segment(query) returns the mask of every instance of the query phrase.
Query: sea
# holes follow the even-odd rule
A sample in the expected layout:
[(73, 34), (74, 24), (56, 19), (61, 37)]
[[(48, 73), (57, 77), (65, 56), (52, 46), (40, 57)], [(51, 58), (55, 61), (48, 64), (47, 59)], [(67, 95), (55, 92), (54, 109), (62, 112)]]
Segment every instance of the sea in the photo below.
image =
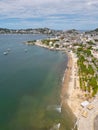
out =
[(36, 46), (29, 46), (25, 44), (23, 44), (27, 41), (47, 38), (48, 36), (44, 35), (22, 34), (0, 34), (0, 130), (72, 130), (74, 127), (74, 120), (72, 114), (67, 105), (66, 104), (66, 108), (61, 108), (61, 101), (60, 97), (61, 93), (62, 83), (63, 76), (67, 66), (68, 58), (65, 52), (59, 51), (53, 51), (43, 48)]

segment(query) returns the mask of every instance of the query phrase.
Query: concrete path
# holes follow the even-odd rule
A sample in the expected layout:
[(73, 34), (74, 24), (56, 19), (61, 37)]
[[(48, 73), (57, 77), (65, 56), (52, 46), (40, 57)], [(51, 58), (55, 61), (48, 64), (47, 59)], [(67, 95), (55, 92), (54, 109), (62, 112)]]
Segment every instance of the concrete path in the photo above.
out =
[(94, 130), (98, 130), (98, 115), (97, 115), (94, 120)]
[[(98, 116), (98, 94), (95, 99), (94, 98), (93, 102), (90, 103), (95, 107), (93, 109), (89, 110), (87, 108), (83, 108), (83, 110), (87, 111), (88, 115), (87, 118), (83, 117), (81, 114), (81, 112), (77, 121), (78, 130), (98, 130), (98, 118), (97, 114)], [(97, 116), (97, 121), (96, 123), (95, 117)]]

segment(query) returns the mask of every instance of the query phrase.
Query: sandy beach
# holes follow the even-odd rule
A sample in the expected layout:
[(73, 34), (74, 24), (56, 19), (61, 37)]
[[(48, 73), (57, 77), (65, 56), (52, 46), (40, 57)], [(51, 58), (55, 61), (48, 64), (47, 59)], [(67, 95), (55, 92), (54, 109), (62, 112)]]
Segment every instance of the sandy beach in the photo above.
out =
[(63, 83), (61, 93), (61, 99), (62, 103), (61, 103), (62, 105), (65, 101), (65, 99), (68, 99), (68, 89), (70, 88), (68, 88), (70, 80), (71, 71), (72, 65), (72, 58), (70, 54), (68, 54), (68, 62), (67, 67), (65, 71), (65, 73), (63, 79)]
[(77, 60), (72, 53), (69, 53), (68, 56), (68, 63), (67, 68), (65, 72), (63, 85), (61, 93), (61, 98), (63, 105), (65, 102), (67, 98), (67, 103), (71, 109), (73, 113), (74, 113), (77, 118), (78, 116), (78, 115), (81, 109), (80, 103), (84, 100), (83, 96), (83, 92), (80, 90), (79, 83), (79, 78), (77, 74), (77, 66), (76, 62)]
[[(93, 110), (88, 110), (88, 108), (87, 107), (83, 108), (81, 105), (81, 103), (85, 101), (86, 100), (87, 100), (85, 96), (84, 96), (85, 94), (80, 88), (78, 72), (77, 59), (76, 55), (72, 52), (69, 52), (67, 53), (68, 57), (68, 62), (63, 79), (63, 83), (61, 91), (61, 107), (63, 106), (65, 109), (67, 104), (68, 105), (74, 115), (77, 119), (75, 125), (76, 126), (77, 124), (77, 129), (80, 130), (94, 130), (94, 121), (97, 114), (98, 116), (98, 104), (97, 99), (98, 101), (98, 95), (95, 95), (97, 96), (89, 100), (89, 103), (94, 106)], [(39, 46), (50, 49), (46, 46), (44, 46), (38, 42), (36, 42), (36, 45)], [(87, 117), (85, 117), (82, 115), (83, 111), (86, 111), (87, 113)], [(95, 126), (96, 128), (96, 125)]]
[(69, 106), (75, 115), (77, 118), (80, 113), (81, 109), (80, 103), (84, 101), (85, 100), (84, 95), (84, 94), (80, 88), (79, 81), (78, 70), (77, 63), (77, 59), (73, 53), (70, 53), (70, 59), (71, 61), (69, 63), (69, 67), (71, 68), (69, 78), (68, 88), (67, 92), (68, 94), (68, 98), (67, 102)]
[[(76, 117), (77, 119), (76, 123), (77, 127), (78, 130), (94, 130), (94, 120), (96, 116), (97, 114), (98, 116), (98, 105), (97, 101), (98, 99), (98, 95), (95, 95), (97, 96), (93, 98), (89, 101), (92, 106), (93, 104), (94, 108), (92, 110), (88, 110), (88, 108), (87, 107), (83, 108), (81, 105), (82, 102), (86, 100), (85, 95), (84, 97), (84, 92), (80, 89), (79, 80), (78, 72), (77, 59), (74, 53), (70, 52), (69, 54), (68, 52), (68, 63), (66, 71), (65, 70), (64, 80), (61, 93), (61, 100), (63, 105), (65, 104), (66, 106), (66, 100), (68, 105), (69, 106), (73, 113)], [(86, 111), (87, 113), (87, 117), (83, 117), (82, 113), (84, 112), (82, 111)]]

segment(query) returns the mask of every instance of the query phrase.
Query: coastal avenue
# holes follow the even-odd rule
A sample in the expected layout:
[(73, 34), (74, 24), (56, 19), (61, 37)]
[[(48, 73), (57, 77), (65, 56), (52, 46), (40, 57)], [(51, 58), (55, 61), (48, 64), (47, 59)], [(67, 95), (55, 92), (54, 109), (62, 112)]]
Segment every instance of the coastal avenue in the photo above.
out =
[[(88, 118), (86, 118), (81, 115), (79, 116), (78, 121), (78, 125), (77, 123), (78, 127), (78, 130), (98, 130), (98, 118), (97, 114), (98, 116), (98, 94), (93, 101), (93, 102), (90, 103), (95, 107), (93, 109), (89, 110), (86, 108), (83, 109), (86, 110), (88, 114), (87, 117)], [(97, 116), (97, 118), (95, 117)]]
[(98, 130), (98, 115), (97, 115), (94, 120), (94, 130)]

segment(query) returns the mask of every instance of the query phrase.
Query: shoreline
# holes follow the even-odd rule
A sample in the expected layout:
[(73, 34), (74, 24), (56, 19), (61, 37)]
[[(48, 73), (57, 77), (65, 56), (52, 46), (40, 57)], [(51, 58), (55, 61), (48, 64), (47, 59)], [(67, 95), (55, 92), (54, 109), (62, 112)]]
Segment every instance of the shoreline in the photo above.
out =
[[(62, 85), (60, 99), (61, 97), (61, 109), (64, 108), (66, 109), (66, 105), (67, 106), (69, 110), (70, 108), (69, 112), (70, 110), (72, 117), (73, 115), (72, 119), (74, 119), (78, 118), (77, 117), (74, 112), (69, 102), (70, 102), (71, 88), (69, 86), (71, 78), (73, 65), (73, 58), (71, 53), (67, 52), (66, 53), (68, 57), (67, 69), (66, 67), (64, 74), (64, 75), (62, 79)], [(54, 51), (67, 51), (65, 49), (61, 49), (51, 48), (48, 46), (44, 45), (39, 42), (36, 42), (34, 45), (37, 46), (47, 49)], [(32, 44), (25, 43), (28, 45), (32, 45)], [(73, 121), (77, 122), (75, 120)]]
[(69, 56), (70, 55), (69, 59), (70, 57), (70, 62), (69, 60), (68, 64), (70, 71), (69, 69), (70, 73), (69, 71), (70, 74), (67, 73), (68, 78), (69, 76), (69, 81), (67, 85), (68, 85), (67, 88), (67, 96), (68, 94), (67, 102), (68, 106), (69, 106), (76, 117), (78, 118), (80, 112), (82, 107), (81, 108), (80, 103), (84, 101), (85, 99), (83, 91), (80, 89), (79, 78), (78, 74), (77, 59), (74, 54), (70, 52)]
[(33, 45), (37, 46), (47, 49), (54, 51), (65, 51), (65, 48), (58, 48), (50, 47), (46, 45), (41, 43), (40, 41), (36, 41), (34, 44), (31, 42), (32, 43), (24, 42), (24, 44), (28, 45), (32, 45), (35, 46)]
[[(73, 130), (76, 128), (77, 125), (77, 130), (94, 130), (94, 123), (93, 123), (95, 118), (98, 114), (98, 94), (94, 97), (93, 98), (88, 100), (90, 106), (91, 105), (95, 107), (91, 109), (88, 109), (88, 106), (84, 107), (81, 106), (81, 103), (87, 100), (85, 96), (84, 97), (84, 93), (80, 88), (78, 72), (77, 59), (75, 55), (73, 55), (75, 54), (71, 52), (67, 54), (68, 56), (68, 66), (67, 70), (66, 70), (64, 75), (65, 77), (64, 76), (64, 81), (61, 92), (61, 101), (63, 105), (66, 105), (67, 104), (77, 119), (74, 125), (74, 129)], [(86, 111), (87, 113), (87, 117), (83, 116), (83, 112)]]
[(64, 77), (64, 81), (62, 86), (61, 95), (61, 102), (62, 102), (61, 104), (67, 103), (70, 108), (75, 116), (76, 116), (77, 119), (79, 115), (82, 108), (80, 105), (80, 103), (84, 101), (85, 99), (83, 91), (80, 88), (79, 81), (79, 77), (77, 73), (78, 73), (77, 60), (77, 58), (75, 58), (74, 54), (70, 52), (70, 54), (68, 51), (67, 56), (68, 54), (68, 60), (67, 69), (65, 70)]
[(71, 56), (67, 53), (68, 59), (67, 68), (66, 68), (64, 73), (62, 85), (61, 94), (61, 106), (65, 101), (65, 99), (68, 100), (68, 88), (70, 79), (71, 69), (70, 70), (71, 66), (69, 65), (72, 65), (72, 60)]
[[(72, 52), (66, 52), (68, 57), (67, 69), (66, 67), (62, 81), (61, 96), (60, 94), (61, 100), (61, 109), (66, 107), (67, 106), (69, 107), (71, 114), (72, 112), (72, 116), (74, 115), (75, 118), (72, 119), (75, 119), (76, 117), (76, 121), (74, 120), (75, 121), (74, 124), (73, 130), (75, 130), (76, 127), (77, 129), (78, 130), (94, 130), (94, 125), (93, 123), (95, 118), (98, 114), (98, 102), (97, 104), (98, 97), (98, 93), (94, 98), (90, 99), (89, 98), (89, 103), (92, 105), (94, 105), (94, 109), (90, 111), (85, 106), (84, 109), (81, 105), (81, 103), (87, 100), (85, 96), (84, 97), (85, 93), (86, 92), (83, 92), (80, 88), (78, 72), (77, 59), (74, 53)], [(57, 51), (55, 50), (63, 51), (61, 50), (63, 49), (52, 48), (48, 47), (36, 42), (35, 46), (36, 45), (44, 48), (48, 48), (46, 49)], [(88, 117), (84, 117), (82, 114), (85, 109), (88, 113)], [(66, 50), (62, 50), (64, 51), (66, 51)]]
[(71, 92), (71, 88), (69, 86), (71, 81), (71, 77), (73, 65), (73, 60), (72, 56), (68, 51), (67, 53), (68, 59), (67, 68), (66, 68), (64, 73), (62, 86), (61, 91), (61, 108), (64, 108), (66, 110), (67, 107), (71, 117), (70, 119), (72, 120), (73, 124), (73, 128), (71, 129), (76, 130), (77, 126), (76, 125), (77, 117), (74, 112), (72, 108), (69, 104)]

